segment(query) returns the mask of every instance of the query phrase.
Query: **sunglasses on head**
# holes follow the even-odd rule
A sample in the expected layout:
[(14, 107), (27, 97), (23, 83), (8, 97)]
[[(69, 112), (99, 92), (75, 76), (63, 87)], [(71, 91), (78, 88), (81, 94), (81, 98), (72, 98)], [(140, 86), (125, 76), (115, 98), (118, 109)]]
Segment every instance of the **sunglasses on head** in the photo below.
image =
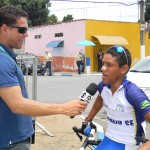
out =
[(24, 27), (14, 26), (10, 25), (7, 27), (13, 28), (17, 28), (18, 29), (18, 33), (25, 34), (27, 32), (28, 28)]
[(124, 48), (120, 46), (114, 46), (114, 50), (119, 53), (124, 53), (127, 63), (128, 65), (128, 58), (126, 52)]

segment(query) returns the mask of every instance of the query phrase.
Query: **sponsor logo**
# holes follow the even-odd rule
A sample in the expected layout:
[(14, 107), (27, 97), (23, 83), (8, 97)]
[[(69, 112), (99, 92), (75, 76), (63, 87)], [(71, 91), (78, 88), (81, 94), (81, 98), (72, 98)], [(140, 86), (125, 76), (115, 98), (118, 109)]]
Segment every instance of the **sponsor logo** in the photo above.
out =
[(121, 105), (117, 105), (116, 110), (116, 111), (123, 112), (124, 112), (124, 107)]
[(150, 102), (148, 100), (144, 100), (146, 101), (143, 101), (141, 105), (141, 109), (145, 109), (146, 107), (150, 106)]
[(133, 126), (134, 126), (134, 124), (133, 120), (116, 120), (109, 117), (107, 117), (109, 121), (110, 122), (117, 125), (117, 124), (120, 125)]

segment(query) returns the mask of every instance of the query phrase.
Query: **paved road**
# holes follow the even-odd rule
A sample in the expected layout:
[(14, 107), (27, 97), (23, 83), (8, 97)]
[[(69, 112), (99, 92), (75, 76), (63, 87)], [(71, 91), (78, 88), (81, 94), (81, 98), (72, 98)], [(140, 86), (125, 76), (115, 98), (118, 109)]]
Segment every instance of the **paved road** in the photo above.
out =
[[(99, 83), (101, 80), (101, 75), (92, 75), (86, 76), (88, 75), (76, 76), (62, 76), (58, 75), (60, 76), (50, 76), (52, 77), (46, 76), (38, 76), (37, 79), (37, 100), (42, 102), (55, 103), (63, 103), (73, 99), (78, 99), (78, 98), (82, 91), (84, 91), (89, 84), (93, 82), (95, 83)], [(103, 110), (103, 108), (98, 114), (95, 120), (96, 122), (101, 124), (105, 129), (106, 127), (106, 116)], [(29, 97), (32, 97), (32, 76), (29, 76), (28, 79), (28, 86), (27, 86), (29, 93)], [(91, 107), (98, 92), (92, 97), (92, 98), (91, 102), (86, 110), (83, 114), (86, 115), (89, 111)], [(150, 138), (150, 125), (148, 124), (147, 123), (148, 126), (146, 130), (147, 130), (147, 138)]]

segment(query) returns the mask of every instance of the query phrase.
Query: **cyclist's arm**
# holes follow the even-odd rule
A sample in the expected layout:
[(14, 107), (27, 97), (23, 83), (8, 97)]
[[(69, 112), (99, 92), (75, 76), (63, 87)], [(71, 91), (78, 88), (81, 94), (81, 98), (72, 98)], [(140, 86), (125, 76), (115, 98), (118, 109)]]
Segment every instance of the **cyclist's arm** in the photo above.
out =
[(149, 112), (144, 116), (146, 120), (147, 121), (150, 123), (150, 112)]
[(90, 112), (85, 119), (85, 123), (86, 122), (92, 121), (95, 116), (100, 110), (103, 106), (103, 100), (101, 96), (100, 95), (99, 93), (94, 103)]
[(150, 148), (150, 141), (147, 142), (141, 146), (140, 147), (138, 150), (149, 150)]

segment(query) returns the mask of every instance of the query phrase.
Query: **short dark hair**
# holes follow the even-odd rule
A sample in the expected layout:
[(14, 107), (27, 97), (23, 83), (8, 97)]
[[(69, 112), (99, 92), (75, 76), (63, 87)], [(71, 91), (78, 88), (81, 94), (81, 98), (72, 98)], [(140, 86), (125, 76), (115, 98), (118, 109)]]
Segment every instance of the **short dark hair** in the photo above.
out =
[(1, 7), (0, 10), (0, 25), (6, 24), (7, 25), (15, 25), (18, 19), (22, 17), (28, 18), (28, 14), (24, 11), (16, 7), (11, 5), (6, 5), (8, 6)]
[(117, 46), (113, 46), (113, 47), (107, 49), (105, 53), (106, 54), (111, 54), (113, 58), (114, 57), (115, 57), (119, 65), (119, 67), (121, 67), (126, 64), (130, 67), (129, 68), (131, 67), (132, 59), (131, 58), (131, 54), (128, 49), (122, 46), (118, 46), (118, 47), (122, 47), (124, 51), (125, 52), (117, 52), (116, 49)]

